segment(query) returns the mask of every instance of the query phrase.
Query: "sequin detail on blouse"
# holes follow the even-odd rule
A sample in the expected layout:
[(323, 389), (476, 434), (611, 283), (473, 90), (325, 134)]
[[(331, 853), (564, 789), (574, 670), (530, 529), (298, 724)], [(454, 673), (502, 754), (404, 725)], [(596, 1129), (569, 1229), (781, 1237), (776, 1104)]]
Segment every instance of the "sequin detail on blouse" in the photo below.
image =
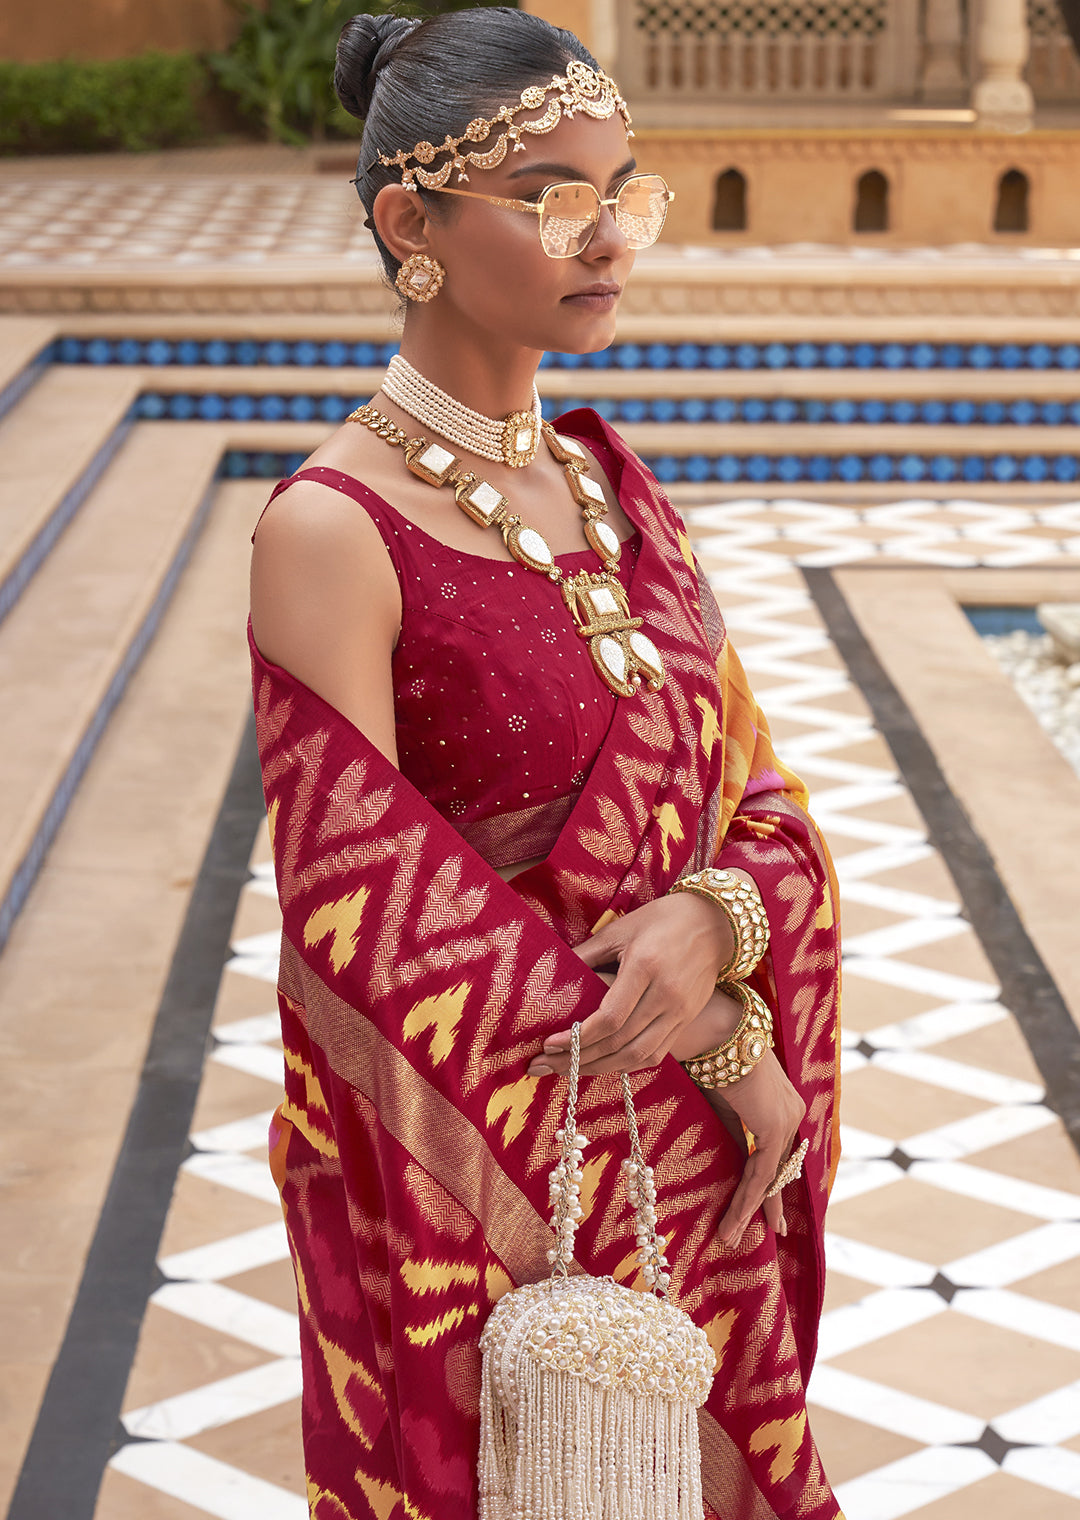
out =
[[(550, 581), (518, 565), (452, 549), (412, 523), (372, 490), (339, 470), (316, 466), (290, 478), (314, 480), (346, 494), (368, 513), (383, 538), (400, 583), (403, 623), (392, 661), (398, 764), (404, 777), (495, 867), (548, 854), (568, 817), (606, 736), (619, 698), (604, 685)], [(635, 566), (640, 538), (636, 532), (624, 545), (618, 576), (627, 587)], [(596, 555), (588, 547), (557, 558), (565, 569), (595, 568)]]

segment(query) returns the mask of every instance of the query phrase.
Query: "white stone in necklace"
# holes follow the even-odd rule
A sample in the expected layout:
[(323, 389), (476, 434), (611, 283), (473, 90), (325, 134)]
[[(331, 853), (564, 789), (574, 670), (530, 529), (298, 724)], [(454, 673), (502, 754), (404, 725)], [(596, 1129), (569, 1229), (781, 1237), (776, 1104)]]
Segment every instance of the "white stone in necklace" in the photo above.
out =
[(430, 381), (400, 355), (395, 355), (390, 362), (380, 389), (392, 402), (424, 426), (479, 457), (515, 468), (523, 467), (533, 462), (541, 437), (541, 402), (534, 384), (532, 410), (513, 412), (501, 419), (493, 419), (465, 405)]

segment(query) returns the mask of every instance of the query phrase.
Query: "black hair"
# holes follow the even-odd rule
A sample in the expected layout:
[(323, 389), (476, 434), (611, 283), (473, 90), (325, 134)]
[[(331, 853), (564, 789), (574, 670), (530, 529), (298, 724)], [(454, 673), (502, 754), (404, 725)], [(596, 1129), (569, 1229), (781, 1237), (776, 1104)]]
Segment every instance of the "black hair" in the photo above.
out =
[[(574, 34), (531, 13), (500, 5), (438, 14), (421, 21), (388, 15), (358, 14), (345, 23), (338, 41), (334, 85), (342, 107), (365, 122), (356, 185), (370, 222), (375, 197), (384, 185), (401, 182), (401, 170), (378, 164), (377, 154), (408, 150), (423, 140), (439, 144), (448, 136), (461, 136), (470, 121), (516, 101), (528, 85), (545, 84), (575, 58), (596, 69), (599, 64)], [(387, 275), (393, 280), (401, 266), (372, 229)], [(427, 204), (432, 193), (421, 190)]]

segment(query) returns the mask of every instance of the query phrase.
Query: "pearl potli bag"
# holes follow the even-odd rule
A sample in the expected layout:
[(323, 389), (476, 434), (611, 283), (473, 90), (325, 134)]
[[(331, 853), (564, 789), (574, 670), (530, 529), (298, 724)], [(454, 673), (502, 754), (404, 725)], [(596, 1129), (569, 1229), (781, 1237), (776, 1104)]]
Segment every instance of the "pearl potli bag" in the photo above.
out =
[(650, 1291), (641, 1292), (581, 1273), (570, 1274), (575, 1232), (582, 1215), (580, 1192), (585, 1138), (576, 1125), (581, 1026), (573, 1025), (566, 1127), (555, 1134), (562, 1154), (549, 1179), (554, 1243), (551, 1278), (507, 1292), (494, 1308), (481, 1335), (480, 1520), (703, 1520), (698, 1412), (708, 1396), (715, 1372), (715, 1357), (705, 1333), (665, 1297), (670, 1282), (662, 1235), (657, 1235), (654, 1171), (644, 1163), (629, 1080), (623, 1075), (622, 1088), (630, 1136), (630, 1157), (621, 1163), (629, 1198), (637, 1217), (638, 1260)]

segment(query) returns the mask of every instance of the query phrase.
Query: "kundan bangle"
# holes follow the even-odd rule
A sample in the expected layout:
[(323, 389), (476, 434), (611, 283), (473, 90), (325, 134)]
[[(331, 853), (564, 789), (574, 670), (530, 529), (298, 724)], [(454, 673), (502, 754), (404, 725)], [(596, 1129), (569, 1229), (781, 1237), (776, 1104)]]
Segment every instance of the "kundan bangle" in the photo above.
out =
[(757, 887), (725, 869), (710, 867), (679, 879), (671, 888), (671, 892), (687, 891), (708, 899), (721, 908), (731, 924), (735, 945), (731, 958), (718, 974), (718, 983), (732, 981), (741, 982), (754, 970), (767, 950), (769, 942), (769, 928), (768, 919)]
[(722, 990), (735, 997), (743, 1004), (743, 1015), (733, 1034), (723, 1044), (681, 1063), (696, 1084), (704, 1090), (727, 1087), (747, 1076), (773, 1045), (773, 1014), (762, 997), (743, 982), (720, 984)]

